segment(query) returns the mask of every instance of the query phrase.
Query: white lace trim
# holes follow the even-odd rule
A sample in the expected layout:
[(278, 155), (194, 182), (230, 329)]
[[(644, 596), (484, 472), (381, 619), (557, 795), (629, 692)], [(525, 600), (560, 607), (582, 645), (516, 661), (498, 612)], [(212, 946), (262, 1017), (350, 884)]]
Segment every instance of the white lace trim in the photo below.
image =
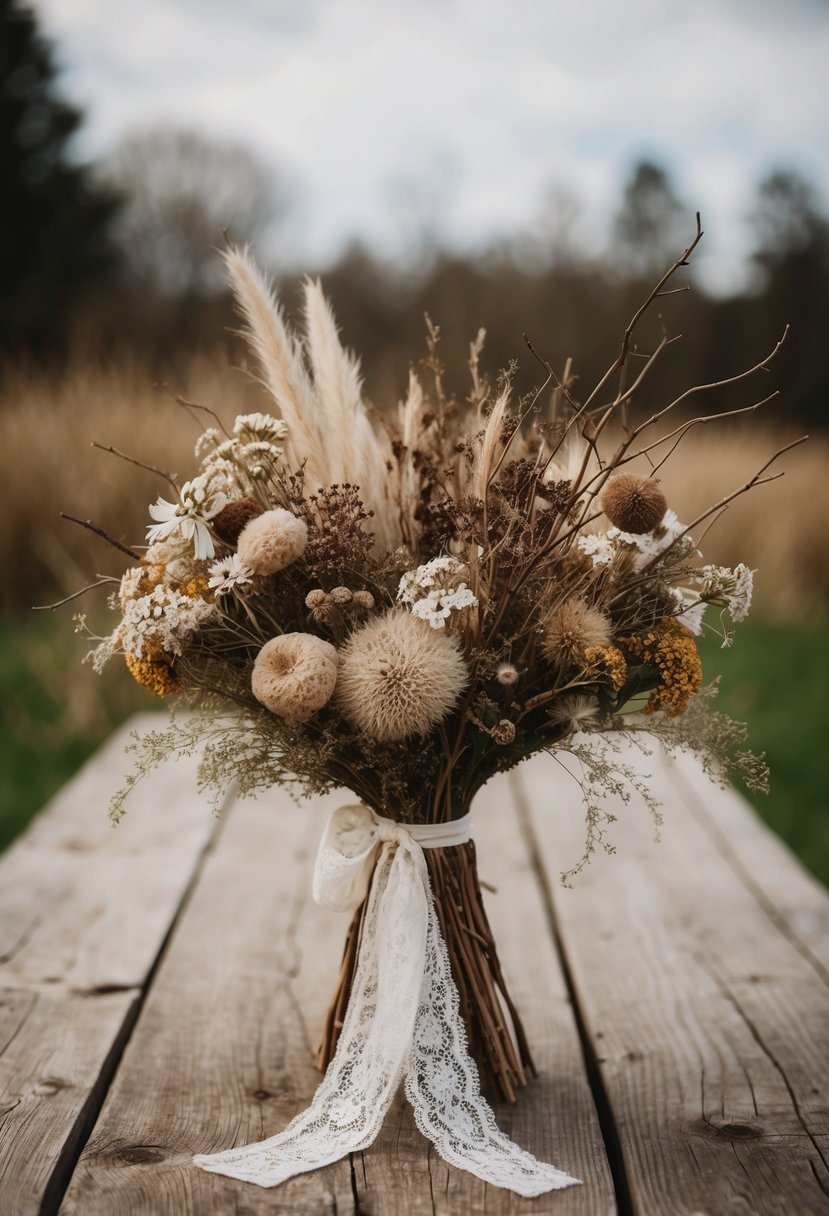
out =
[[(270, 1188), (297, 1174), (317, 1169), (372, 1145), (402, 1078), (418, 1127), (445, 1160), (487, 1182), (529, 1197), (579, 1182), (517, 1146), (498, 1129), (491, 1108), (481, 1094), (477, 1067), (470, 1055), (447, 950), (434, 906), (423, 849), (405, 826), (377, 816), (366, 807), (344, 807), (332, 816), (321, 843), (314, 874), (314, 896), (320, 903), (343, 910), (357, 907), (369, 889), (357, 964), (346, 1014), (335, 1054), (310, 1106), (281, 1132), (261, 1142), (215, 1154), (194, 1157), (194, 1163), (203, 1169)], [(422, 841), (424, 847), (437, 847), (445, 841)]]

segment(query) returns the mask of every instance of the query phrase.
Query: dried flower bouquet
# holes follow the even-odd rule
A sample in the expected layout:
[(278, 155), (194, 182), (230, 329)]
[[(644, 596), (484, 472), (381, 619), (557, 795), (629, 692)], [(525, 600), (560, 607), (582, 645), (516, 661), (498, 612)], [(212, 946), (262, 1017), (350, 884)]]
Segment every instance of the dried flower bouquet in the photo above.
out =
[[(585, 399), (575, 399), (572, 379), (539, 358), (545, 380), (530, 398), (515, 402), (508, 375), (493, 386), (478, 368), (484, 334), (470, 346), (470, 395), (461, 402), (444, 393), (435, 329), (429, 326), (426, 377), (412, 370), (406, 398), (394, 413), (375, 413), (364, 400), (358, 365), (342, 344), (319, 283), (305, 283), (303, 336), (290, 330), (268, 285), (245, 251), (226, 254), (230, 281), (275, 414), (242, 414), (228, 430), (216, 416), (197, 442), (195, 475), (151, 506), (152, 526), (112, 599), (121, 619), (91, 654), (95, 667), (120, 654), (134, 678), (157, 695), (173, 695), (188, 711), (140, 742), (137, 768), (111, 807), (117, 822), (129, 787), (168, 753), (201, 750), (201, 780), (219, 794), (232, 778), (243, 795), (283, 782), (308, 795), (345, 786), (378, 815), (411, 826), (462, 820), (485, 781), (542, 749), (568, 749), (582, 762), (586, 844), (567, 879), (607, 840), (603, 792), (627, 798), (634, 786), (660, 817), (649, 789), (620, 756), (619, 739), (696, 748), (710, 773), (723, 781), (738, 771), (753, 788), (765, 782), (764, 762), (743, 749), (744, 729), (713, 710), (694, 641), (706, 625), (730, 639), (724, 614), (739, 623), (750, 610), (752, 571), (705, 565), (697, 547), (705, 527), (739, 495), (775, 477), (765, 468), (687, 525), (669, 508), (661, 473), (690, 427), (713, 417), (666, 419), (715, 384), (691, 388), (641, 422), (630, 421), (636, 391), (670, 342), (665, 335), (647, 355), (634, 347), (635, 329), (699, 240), (694, 240), (635, 314), (608, 372)], [(473, 842), (425, 850), (431, 891), (451, 965), (471, 1053), (500, 1096), (512, 1100), (533, 1066), (519, 1016), (509, 999), (481, 898)], [(355, 913), (318, 1060), (324, 1069), (334, 1054), (360, 952), (362, 905)]]

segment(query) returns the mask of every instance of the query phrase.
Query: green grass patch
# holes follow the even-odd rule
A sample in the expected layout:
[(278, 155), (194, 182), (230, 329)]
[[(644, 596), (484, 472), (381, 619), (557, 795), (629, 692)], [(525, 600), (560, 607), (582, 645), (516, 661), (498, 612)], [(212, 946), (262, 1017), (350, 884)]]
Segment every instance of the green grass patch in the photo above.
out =
[(0, 735), (0, 850), (6, 846), (121, 722), (136, 712), (154, 709), (160, 704), (131, 681), (121, 662), (115, 660), (100, 678), (81, 663), (90, 645), (74, 633), (70, 610), (59, 614), (7, 614), (0, 618), (0, 701), (2, 720)]
[(778, 833), (816, 876), (829, 886), (829, 696), (829, 626), (774, 625), (761, 621), (748, 621), (737, 629), (732, 647), (722, 650), (716, 638), (708, 638), (700, 645), (706, 682), (721, 675), (719, 707), (749, 726), (749, 745), (755, 752), (765, 752), (771, 771), (771, 787), (769, 795), (753, 795), (743, 791), (764, 820)]
[[(772, 770), (770, 795), (747, 795), (761, 815), (822, 881), (829, 885), (829, 749), (826, 744), (829, 734), (829, 628), (783, 626), (750, 621), (737, 630), (733, 646), (723, 651), (714, 637), (701, 643), (706, 681), (721, 675), (720, 707), (749, 725), (751, 749), (765, 752)], [(136, 686), (116, 659), (100, 678), (80, 663), (89, 645), (75, 635), (69, 613), (61, 615), (18, 615), (0, 618), (0, 689), (3, 728), (0, 734), (0, 848), (6, 845), (120, 723), (134, 713), (162, 707), (160, 703)]]

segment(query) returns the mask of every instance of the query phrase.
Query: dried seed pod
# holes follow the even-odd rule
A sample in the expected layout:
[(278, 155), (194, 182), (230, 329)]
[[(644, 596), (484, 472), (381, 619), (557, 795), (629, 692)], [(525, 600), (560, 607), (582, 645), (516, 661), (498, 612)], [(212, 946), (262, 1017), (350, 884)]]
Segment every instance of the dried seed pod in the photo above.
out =
[(314, 610), (318, 609), (324, 605), (327, 599), (327, 593), (321, 589), (313, 589), (306, 594), (305, 605), (309, 610)]
[(337, 586), (329, 594), (329, 600), (335, 604), (343, 606), (351, 603), (353, 598), (352, 593), (349, 589), (343, 586)]
[(243, 498), (230, 501), (223, 509), (214, 516), (210, 522), (217, 535), (227, 544), (235, 546), (244, 527), (253, 519), (262, 514), (263, 509), (253, 498)]
[(352, 598), (353, 605), (357, 608), (365, 610), (371, 610), (375, 604), (375, 599), (371, 592), (363, 590), (358, 590), (353, 593)]
[(633, 534), (642, 534), (653, 531), (663, 519), (667, 509), (667, 502), (656, 480), (635, 474), (623, 473), (610, 478), (603, 491), (600, 500), (601, 508), (610, 522), (621, 531)]

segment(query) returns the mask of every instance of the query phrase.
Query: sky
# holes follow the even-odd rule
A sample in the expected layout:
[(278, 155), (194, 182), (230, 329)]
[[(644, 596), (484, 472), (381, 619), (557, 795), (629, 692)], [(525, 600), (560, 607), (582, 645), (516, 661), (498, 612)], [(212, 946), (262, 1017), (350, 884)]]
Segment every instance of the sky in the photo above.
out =
[(387, 254), (410, 255), (425, 225), (444, 242), (469, 251), (500, 237), (530, 236), (543, 222), (546, 200), (557, 194), (576, 198), (577, 229), (584, 245), (604, 242), (632, 163), (644, 156), (666, 166), (682, 199), (701, 211), (706, 234), (698, 262), (702, 279), (711, 290), (727, 291), (742, 284), (751, 239), (746, 222), (758, 180), (772, 167), (793, 168), (812, 179), (829, 206), (829, 0), (581, 0), (140, 0), (33, 0), (45, 33), (56, 42), (65, 93), (88, 114), (78, 151), (89, 158), (105, 155), (125, 132), (153, 124), (177, 125), (246, 142), (290, 182), (295, 218), (282, 239), (290, 242), (292, 265), (317, 268), (355, 237)]

